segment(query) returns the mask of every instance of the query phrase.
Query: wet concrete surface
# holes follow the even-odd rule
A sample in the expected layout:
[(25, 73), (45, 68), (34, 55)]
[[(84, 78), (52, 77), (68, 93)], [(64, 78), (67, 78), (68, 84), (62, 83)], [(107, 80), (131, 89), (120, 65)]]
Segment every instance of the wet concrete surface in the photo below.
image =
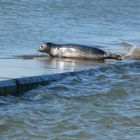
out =
[[(16, 94), (14, 93), (17, 92), (17, 86), (22, 83), (25, 86), (21, 86), (24, 88), (20, 88), (20, 92), (24, 91), (24, 89), (27, 90), (32, 88), (36, 86), (41, 83), (45, 83), (48, 81), (52, 80), (52, 81), (57, 79), (58, 80), (65, 77), (65, 76), (69, 76), (74, 74), (78, 71), (86, 70), (97, 67), (98, 65), (102, 65), (103, 64), (102, 62), (98, 62), (86, 60), (81, 60), (61, 58), (40, 57), (22, 57), (20, 58), (14, 58), (0, 59), (0, 95), (4, 95), (11, 92), (12, 94)], [(48, 80), (47, 78), (51, 75), (51, 78)], [(25, 87), (27, 86), (28, 88)]]

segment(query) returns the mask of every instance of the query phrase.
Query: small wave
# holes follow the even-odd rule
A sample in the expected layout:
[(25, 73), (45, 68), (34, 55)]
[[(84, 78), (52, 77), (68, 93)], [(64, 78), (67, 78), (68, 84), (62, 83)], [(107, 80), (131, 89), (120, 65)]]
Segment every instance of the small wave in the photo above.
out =
[(140, 60), (140, 47), (139, 47), (134, 44), (132, 44), (127, 42), (123, 42), (121, 43), (120, 44), (121, 48), (125, 50), (123, 51), (128, 51), (126, 53), (122, 54), (122, 57), (125, 58), (131, 59)]

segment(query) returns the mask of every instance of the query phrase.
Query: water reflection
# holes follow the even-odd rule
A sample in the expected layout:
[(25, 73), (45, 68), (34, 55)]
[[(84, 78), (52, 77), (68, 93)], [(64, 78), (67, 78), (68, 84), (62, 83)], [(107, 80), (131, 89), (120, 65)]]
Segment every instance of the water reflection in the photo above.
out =
[(52, 61), (53, 66), (57, 66), (57, 67), (60, 71), (64, 71), (65, 69), (69, 69), (70, 71), (74, 71), (76, 66), (76, 64), (75, 60), (71, 60), (71, 62), (65, 61), (61, 60), (63, 61), (60, 60), (58, 61)]
[(95, 61), (87, 60), (77, 59), (61, 58), (54, 58), (47, 57), (43, 58), (39, 58), (35, 60), (39, 61), (39, 62), (41, 66), (39, 67), (42, 67), (47, 68), (48, 66), (52, 68), (56, 69), (60, 72), (71, 71), (78, 70), (82, 68), (82, 69), (86, 69), (95, 67), (95, 66), (103, 64), (103, 61)]

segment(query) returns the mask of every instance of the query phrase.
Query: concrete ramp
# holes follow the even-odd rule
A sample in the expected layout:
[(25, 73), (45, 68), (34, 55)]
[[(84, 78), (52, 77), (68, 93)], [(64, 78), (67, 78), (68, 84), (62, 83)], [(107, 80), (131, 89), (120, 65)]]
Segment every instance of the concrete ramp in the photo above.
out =
[(85, 60), (65, 59), (61, 59), (57, 58), (53, 59), (46, 57), (47, 58), (43, 58), (23, 59), (9, 59), (0, 59), (0, 95), (9, 95), (7, 94), (16, 95), (21, 95), (26, 91), (36, 87), (39, 85), (46, 85), (53, 81), (60, 80), (68, 76), (73, 76), (73, 75), (81, 73), (94, 68), (98, 66), (103, 64), (102, 62), (98, 62)]

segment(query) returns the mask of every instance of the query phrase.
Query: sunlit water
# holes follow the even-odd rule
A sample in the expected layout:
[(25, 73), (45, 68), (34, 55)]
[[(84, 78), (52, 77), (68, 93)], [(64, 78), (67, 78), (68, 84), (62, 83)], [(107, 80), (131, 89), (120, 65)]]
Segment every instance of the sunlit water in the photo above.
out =
[[(38, 87), (38, 88), (28, 92), (23, 97), (0, 97), (0, 139), (21, 140), (25, 139), (30, 140), (48, 139), (55, 140), (73, 140), (77, 139), (82, 140), (91, 139), (105, 139), (110, 140), (115, 139), (140, 140), (140, 72), (139, 74), (140, 65), (139, 59), (136, 61), (130, 60), (122, 63), (111, 64), (103, 68), (100, 67), (93, 71), (86, 72), (86, 73), (66, 78), (64, 80), (55, 82), (43, 87)], [(130, 42), (137, 45), (139, 48), (140, 40), (140, 0), (129, 1), (131, 0), (82, 0), (78, 1), (74, 0), (69, 1), (63, 0), (36, 0), (32, 1), (26, 0), (0, 0), (0, 57), (4, 57), (25, 54), (34, 54), (40, 44), (46, 41), (51, 41), (57, 43), (74, 43), (90, 45), (100, 45), (102, 49), (109, 50), (113, 52), (117, 50), (123, 42)]]

